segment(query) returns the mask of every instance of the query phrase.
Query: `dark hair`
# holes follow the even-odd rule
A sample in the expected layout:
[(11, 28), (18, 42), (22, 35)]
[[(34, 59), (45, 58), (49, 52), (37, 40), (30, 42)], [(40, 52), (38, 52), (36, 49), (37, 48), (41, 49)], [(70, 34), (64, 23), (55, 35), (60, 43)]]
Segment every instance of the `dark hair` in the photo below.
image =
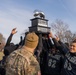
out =
[(76, 39), (75, 38), (72, 42), (72, 43), (76, 43)]
[(69, 43), (65, 42), (65, 45), (69, 47)]

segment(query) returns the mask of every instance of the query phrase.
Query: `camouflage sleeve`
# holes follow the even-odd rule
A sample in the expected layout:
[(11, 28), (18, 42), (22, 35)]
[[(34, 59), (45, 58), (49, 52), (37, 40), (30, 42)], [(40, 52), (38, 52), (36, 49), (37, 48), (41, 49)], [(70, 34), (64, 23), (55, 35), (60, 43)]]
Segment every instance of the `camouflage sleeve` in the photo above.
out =
[(20, 60), (24, 62), (23, 63), (21, 66), (21, 70), (19, 75), (29, 75), (27, 73), (28, 67), (28, 63), (26, 59), (24, 60)]
[[(6, 75), (11, 75), (12, 74), (12, 75), (40, 75), (40, 68), (38, 63), (36, 60), (32, 55), (30, 58), (26, 56), (24, 56), (18, 52), (13, 52), (12, 54), (9, 55), (8, 59), (7, 59), (7, 62), (6, 62)], [(31, 59), (30, 59), (31, 58)]]
[(25, 75), (40, 75), (41, 74), (40, 71), (40, 67), (37, 61), (36, 60), (35, 58), (33, 61), (33, 57), (32, 59), (29, 59), (29, 62), (27, 59), (24, 65)]
[(22, 75), (41, 75), (40, 68), (39, 66), (34, 67), (34, 66), (29, 65), (27, 61), (26, 61), (24, 65), (24, 67), (22, 71), (24, 71)]
[(12, 72), (12, 75), (26, 75), (26, 72), (28, 63), (26, 59), (22, 56), (13, 52), (8, 58), (6, 62), (6, 75), (11, 75)]

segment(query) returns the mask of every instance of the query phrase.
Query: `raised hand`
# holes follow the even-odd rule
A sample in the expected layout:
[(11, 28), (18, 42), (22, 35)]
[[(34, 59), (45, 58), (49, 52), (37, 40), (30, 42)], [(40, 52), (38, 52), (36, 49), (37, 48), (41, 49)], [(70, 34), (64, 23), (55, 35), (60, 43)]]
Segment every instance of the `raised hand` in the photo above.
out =
[(13, 28), (11, 34), (13, 34), (17, 33), (16, 28)]
[(56, 35), (54, 36), (57, 38), (55, 38), (58, 42), (60, 40), (58, 36)]
[(54, 38), (53, 34), (52, 33), (51, 31), (49, 34), (49, 37)]

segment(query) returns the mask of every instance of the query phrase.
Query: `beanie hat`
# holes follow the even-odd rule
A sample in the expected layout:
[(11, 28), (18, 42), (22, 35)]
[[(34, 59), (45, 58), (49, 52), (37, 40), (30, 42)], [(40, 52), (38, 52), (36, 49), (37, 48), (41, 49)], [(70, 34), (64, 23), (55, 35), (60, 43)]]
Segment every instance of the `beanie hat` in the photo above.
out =
[(37, 46), (38, 42), (38, 36), (33, 32), (29, 33), (26, 35), (25, 43), (25, 47), (26, 46), (30, 48), (35, 48)]

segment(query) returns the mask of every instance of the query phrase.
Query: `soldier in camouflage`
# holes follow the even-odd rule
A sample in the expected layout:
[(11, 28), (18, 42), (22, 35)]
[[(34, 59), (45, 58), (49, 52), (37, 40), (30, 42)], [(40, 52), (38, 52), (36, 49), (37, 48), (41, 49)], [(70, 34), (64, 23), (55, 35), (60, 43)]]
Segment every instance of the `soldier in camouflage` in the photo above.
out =
[(39, 64), (33, 54), (34, 54), (34, 51), (36, 47), (38, 44), (38, 37), (33, 31), (32, 33), (28, 33), (25, 40), (25, 44), (22, 48), (15, 51), (10, 54), (7, 59), (6, 64), (6, 75), (41, 75), (40, 71), (40, 67)]

